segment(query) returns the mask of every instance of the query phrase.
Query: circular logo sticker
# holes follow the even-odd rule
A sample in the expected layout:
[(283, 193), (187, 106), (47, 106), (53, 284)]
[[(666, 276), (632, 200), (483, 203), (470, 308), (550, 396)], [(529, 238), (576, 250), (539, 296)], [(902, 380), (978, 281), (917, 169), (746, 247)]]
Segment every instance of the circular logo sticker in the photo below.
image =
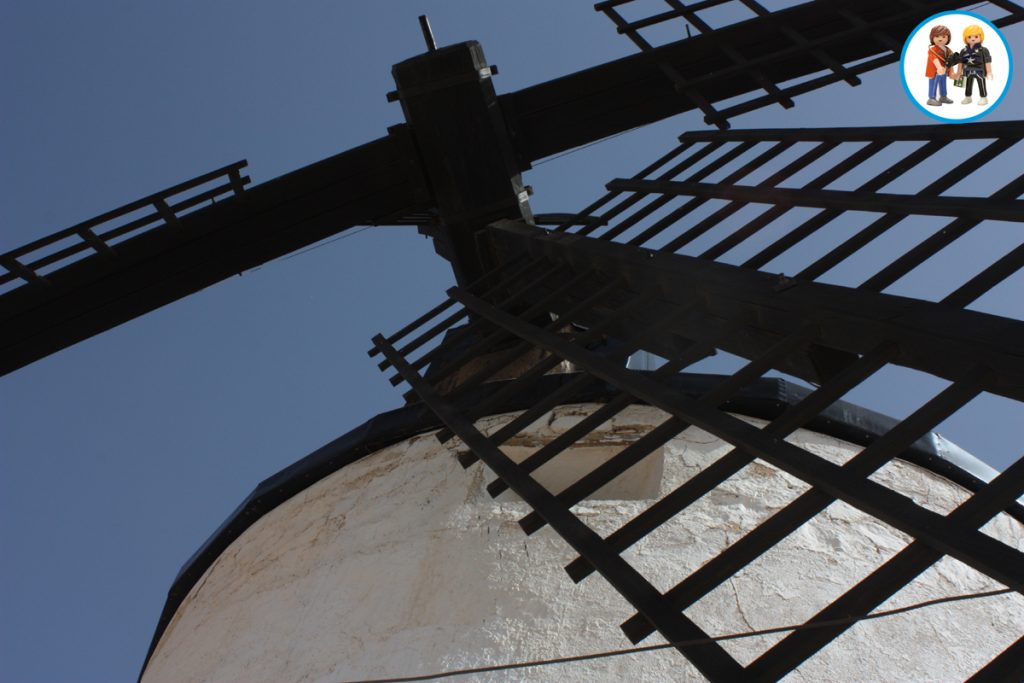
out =
[(997, 28), (987, 20), (975, 14), (954, 11), (937, 14), (924, 21), (910, 34), (904, 45), (900, 63), (903, 82), (907, 97), (925, 114), (946, 122), (965, 122), (980, 118), (996, 107), (1008, 89), (1012, 75), (1012, 58), (1006, 41)]

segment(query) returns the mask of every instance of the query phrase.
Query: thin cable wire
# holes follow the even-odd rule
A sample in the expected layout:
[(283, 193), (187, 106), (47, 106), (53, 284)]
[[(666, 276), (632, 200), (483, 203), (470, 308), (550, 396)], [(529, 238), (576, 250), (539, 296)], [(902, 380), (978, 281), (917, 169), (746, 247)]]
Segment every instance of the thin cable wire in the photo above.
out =
[(647, 124), (642, 124), (620, 132), (565, 151), (543, 159), (534, 163), (533, 166), (535, 167), (575, 153), (583, 150), (589, 147), (608, 141), (637, 130)]
[(511, 670), (592, 660), (679, 647), (687, 647), (723, 641), (762, 636), (780, 633), (831, 627), (887, 617), (941, 604), (991, 597), (1016, 592), (1012, 589), (1007, 588), (983, 592), (942, 597), (865, 615), (793, 625), (775, 627), (766, 629), (715, 636), (707, 638), (614, 650), (580, 655), (455, 670), (422, 675), (375, 679), (359, 679), (342, 683), (406, 683), (418, 681), (426, 681), (472, 674)]
[(283, 256), (242, 272), (249, 273), (257, 271), (264, 267), (278, 262), (282, 262), (301, 255), (327, 246), (335, 242), (358, 234), (375, 226), (369, 225), (357, 229), (345, 232), (328, 241), (308, 247), (299, 251)]

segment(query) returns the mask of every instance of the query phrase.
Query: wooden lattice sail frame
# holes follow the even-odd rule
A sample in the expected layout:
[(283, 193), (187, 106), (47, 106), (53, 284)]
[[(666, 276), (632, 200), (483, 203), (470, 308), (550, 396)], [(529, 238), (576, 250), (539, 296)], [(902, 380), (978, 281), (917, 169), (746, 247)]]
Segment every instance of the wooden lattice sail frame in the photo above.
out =
[[(622, 629), (636, 643), (657, 630), (711, 680), (776, 680), (786, 675), (945, 556), (952, 557), (1019, 592), (1024, 588), (1024, 554), (978, 530), (994, 517), (1015, 506), (1024, 492), (1024, 457), (947, 515), (935, 513), (869, 477), (982, 392), (1024, 401), (1024, 322), (964, 309), (1024, 265), (1024, 244), (967, 277), (937, 302), (896, 296), (881, 291), (987, 220), (1024, 222), (1024, 174), (1011, 178), (987, 197), (939, 196), (994, 156), (1022, 147), (1024, 122), (947, 127), (742, 131), (684, 135), (680, 147), (634, 178), (609, 182), (610, 193), (552, 232), (509, 220), (488, 229), (503, 266), (474, 287), (453, 287), (446, 302), (396, 335), (374, 337), (375, 349), (420, 398), (448, 427), (438, 438), (459, 437), (467, 448), (462, 464), (482, 460), (498, 477), (487, 489), (494, 496), (511, 487), (534, 511), (519, 522), (527, 534), (549, 524), (580, 556), (565, 568), (576, 582), (597, 571), (638, 610)], [(908, 534), (914, 541), (745, 668), (682, 613), (839, 499)], [(701, 499), (758, 458), (800, 479), (812, 488), (668, 590), (659, 592), (621, 554)], [(782, 440), (891, 363), (948, 380), (949, 386), (841, 466)], [(734, 446), (732, 450), (608, 536), (599, 537), (570, 509), (693, 424)], [(659, 408), (670, 418), (559, 493), (549, 492), (529, 475), (628, 405), (641, 400)], [(608, 382), (622, 394), (519, 464), (505, 454), (500, 446), (559, 404), (597, 382)], [(815, 281), (902, 221), (917, 215), (942, 216), (946, 223), (850, 288)], [(772, 368), (796, 375), (817, 387), (760, 430), (719, 407)], [(849, 209), (878, 217), (790, 277), (756, 270), (822, 228), (840, 223)], [(976, 159), (954, 168), (915, 194), (897, 195), (879, 191), (959, 137), (983, 142)], [(498, 402), (530, 388), (563, 361), (580, 375), (486, 437), (473, 424)], [(719, 349), (743, 357), (747, 363), (698, 399), (674, 387), (672, 377)], [(472, 409), (458, 409), (455, 401), (534, 347), (547, 355)], [(916, 142), (873, 179), (851, 191), (822, 189), (900, 140)], [(1024, 637), (977, 673), (972, 680), (1007, 680), (1024, 668)], [(777, 220), (788, 227), (780, 236), (740, 265), (715, 261)], [(676, 252), (748, 205), (757, 205), (753, 218), (731, 229), (696, 257)], [(810, 143), (802, 153), (757, 185), (740, 185), (743, 179), (798, 142)], [(837, 147), (844, 155), (798, 190), (778, 186)], [(639, 350), (655, 353), (666, 363), (652, 374), (628, 370), (622, 361)], [(493, 355), (454, 391), (441, 386), (444, 379), (488, 351)], [(703, 219), (690, 218), (711, 199), (726, 200)], [(803, 221), (785, 220), (799, 206), (818, 210)], [(624, 342), (616, 347), (599, 344), (609, 336)], [(714, 173), (726, 173), (720, 182), (702, 182)]]

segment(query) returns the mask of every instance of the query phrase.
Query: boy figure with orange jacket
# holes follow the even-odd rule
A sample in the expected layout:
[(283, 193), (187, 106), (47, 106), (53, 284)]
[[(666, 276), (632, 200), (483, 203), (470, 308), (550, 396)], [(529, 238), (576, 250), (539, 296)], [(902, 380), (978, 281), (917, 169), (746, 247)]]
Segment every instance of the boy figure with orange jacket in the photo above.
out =
[(951, 41), (951, 31), (943, 25), (937, 25), (930, 30), (930, 44), (928, 52), (928, 58), (925, 75), (929, 80), (929, 98), (926, 103), (931, 106), (941, 106), (941, 104), (952, 104), (953, 100), (947, 97), (946, 85), (947, 69), (947, 63), (953, 51), (947, 46)]

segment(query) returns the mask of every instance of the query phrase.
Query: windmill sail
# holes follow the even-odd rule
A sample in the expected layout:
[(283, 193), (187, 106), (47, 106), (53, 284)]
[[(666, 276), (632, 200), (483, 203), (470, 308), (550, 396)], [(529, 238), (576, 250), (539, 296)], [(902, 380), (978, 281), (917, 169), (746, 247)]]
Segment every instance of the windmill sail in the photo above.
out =
[[(497, 97), (479, 45), (463, 44), (432, 52), (396, 66), (397, 92), (409, 121), (381, 138), (240, 193), (230, 167), (222, 170), (236, 196), (205, 207), (225, 195), (198, 195), (177, 209), (163, 202), (170, 189), (129, 205), (149, 208), (145, 229), (127, 230), (135, 219), (111, 225), (103, 235), (93, 232), (102, 216), (0, 255), (0, 374), (8, 372), (243, 271), (357, 225), (426, 224), (463, 285), (495, 265), (475, 253), (475, 232), (498, 215), (462, 215), (453, 208), (482, 187), (451, 186), (435, 170), (446, 168), (440, 159), (459, 159), (462, 168), (494, 168), (494, 149), (502, 149), (497, 194), (521, 194), (515, 177), (538, 159), (680, 113), (700, 108), (708, 121), (725, 128), (729, 117), (774, 104), (791, 105), (793, 97), (841, 81), (857, 84), (858, 75), (898, 60), (901, 37), (930, 14), (971, 4), (964, 2), (808, 2), (771, 13), (752, 0), (725, 0), (687, 4), (673, 0), (663, 13), (626, 22), (619, 13), (626, 3), (615, 0), (598, 5), (644, 52)], [(452, 121), (452, 131), (490, 128), (494, 144), (484, 149), (459, 144), (458, 137), (435, 141), (433, 122)], [(648, 28), (683, 18), (700, 33), (655, 47), (642, 34)], [(749, 19), (725, 26), (711, 26), (704, 14), (726, 6), (744, 7)], [(458, 98), (476, 97), (487, 104), (487, 122), (466, 109), (459, 110), (466, 120), (452, 120)], [(1020, 21), (1024, 13), (1016, 3), (998, 0), (1000, 26)], [(523, 217), (516, 206), (499, 217)], [(455, 53), (478, 55), (453, 60)]]
[[(481, 459), (497, 477), (487, 489), (493, 496), (512, 488), (534, 511), (519, 522), (528, 535), (549, 524), (580, 556), (565, 568), (576, 582), (597, 571), (638, 610), (621, 628), (634, 643), (658, 631), (711, 680), (777, 680), (808, 659), (946, 555), (1018, 592), (1024, 592), (1024, 554), (979, 530), (1004, 511), (1024, 522), (1024, 457), (945, 516), (932, 511), (870, 477), (982, 392), (1024, 401), (1024, 322), (965, 309), (1024, 265), (1024, 241), (975, 273), (949, 273), (946, 292), (930, 301), (882, 292), (956, 240), (995, 221), (1024, 222), (1024, 174), (1009, 179), (987, 196), (949, 196), (975, 168), (999, 154), (1020, 154), (1024, 122), (868, 129), (760, 130), (685, 134), (678, 149), (636, 178), (609, 182), (610, 193), (580, 214), (606, 207), (596, 223), (547, 231), (513, 220), (493, 224), (487, 232), (506, 268), (476, 286), (450, 289), (449, 303), (392, 337), (375, 336), (375, 349), (443, 423), (440, 439), (461, 438), (464, 466)], [(791, 535), (835, 501), (841, 501), (909, 535), (914, 541), (749, 664), (743, 667), (683, 612)], [(658, 591), (622, 554), (756, 460), (764, 461), (809, 485), (809, 490), (735, 541), (668, 591)], [(889, 364), (913, 368), (949, 382), (946, 388), (841, 466), (784, 440)], [(729, 452), (602, 539), (571, 509), (693, 424), (732, 446)], [(548, 491), (530, 475), (631, 403), (654, 405), (668, 415), (664, 422), (561, 491)], [(501, 447), (558, 404), (570, 403), (595, 383), (611, 384), (620, 395), (559, 438), (517, 463)], [(773, 368), (802, 378), (816, 387), (760, 429), (724, 411), (728, 401)], [(852, 287), (816, 281), (888, 232), (919, 216), (939, 216), (938, 230), (906, 246)], [(562, 361), (580, 374), (494, 433), (486, 435), (473, 425), (503, 397), (528, 392)], [(976, 158), (952, 169), (914, 194), (882, 191), (957, 139), (971, 139), (981, 146)], [(868, 223), (822, 255), (800, 249), (801, 266), (792, 277), (757, 270), (822, 229), (841, 226), (850, 211), (869, 214)], [(746, 364), (698, 397), (680, 390), (677, 374), (719, 349), (741, 357)], [(532, 349), (544, 352), (487, 401), (460, 410), (456, 401)], [(906, 143), (875, 176), (851, 189), (826, 190), (896, 143)], [(786, 228), (739, 264), (719, 260), (777, 221)], [(1020, 640), (980, 672), (978, 680), (993, 680), (1024, 663)], [(749, 220), (722, 232), (695, 254), (676, 253), (750, 207)], [(650, 374), (626, 369), (624, 358), (642, 349), (665, 359), (662, 367)], [(763, 181), (740, 183), (799, 142), (804, 149)], [(810, 170), (810, 179), (795, 190), (781, 185)], [(464, 382), (452, 389), (442, 380), (460, 373)], [(812, 171), (826, 153), (837, 153), (818, 173)], [(803, 206), (811, 210), (805, 219), (793, 219)], [(408, 340), (423, 325), (430, 331)]]
[(5, 287), (0, 293), (0, 374), (5, 374), (66, 347), (265, 262), (321, 240), (354, 225), (399, 222), (402, 216), (427, 207), (417, 200), (408, 179), (406, 156), (396, 150), (401, 133), (386, 137), (254, 187), (240, 173), (244, 162), (199, 177), (1, 255), (0, 262), (7, 270), (0, 277)]

